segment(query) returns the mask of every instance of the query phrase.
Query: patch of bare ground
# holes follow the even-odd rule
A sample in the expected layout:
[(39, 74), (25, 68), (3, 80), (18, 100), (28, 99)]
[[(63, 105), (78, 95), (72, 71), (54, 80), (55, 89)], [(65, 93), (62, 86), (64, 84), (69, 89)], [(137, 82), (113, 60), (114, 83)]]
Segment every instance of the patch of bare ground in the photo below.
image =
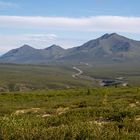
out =
[(33, 113), (33, 114), (40, 113), (45, 113), (45, 111), (43, 109), (39, 108), (28, 108), (30, 109), (25, 109), (17, 110), (12, 114), (15, 115), (19, 115)]
[(45, 118), (53, 116), (50, 114), (44, 114), (40, 117)]
[(60, 107), (56, 109), (56, 114), (59, 115), (66, 113), (69, 109), (69, 107), (67, 107), (63, 108), (65, 107)]
[(59, 115), (66, 113), (69, 109), (69, 107), (61, 107), (57, 108), (53, 113), (47, 113), (44, 109), (38, 108), (33, 108), (25, 109), (17, 110), (13, 113), (12, 114), (12, 115), (16, 115), (19, 116), (17, 115), (30, 114), (37, 114), (37, 117), (47, 118), (48, 117)]
[(128, 105), (132, 108), (136, 107), (140, 105), (140, 102), (139, 101), (135, 101), (137, 102), (131, 103)]
[(54, 111), (55, 112), (51, 114), (47, 113), (42, 115), (42, 116), (40, 117), (45, 118), (53, 116), (60, 115), (66, 113), (69, 109), (69, 107), (60, 107), (58, 108)]
[(135, 103), (133, 103), (129, 104), (130, 107), (133, 108), (137, 106)]
[(140, 121), (140, 115), (137, 115), (135, 118), (136, 121)]

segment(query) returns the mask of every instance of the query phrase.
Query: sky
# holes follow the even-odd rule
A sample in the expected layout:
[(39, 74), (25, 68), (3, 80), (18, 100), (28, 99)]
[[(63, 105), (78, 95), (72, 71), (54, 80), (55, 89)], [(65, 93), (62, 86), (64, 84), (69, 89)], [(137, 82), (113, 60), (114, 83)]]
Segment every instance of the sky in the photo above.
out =
[(0, 54), (3, 54), (12, 49), (17, 48), (25, 44), (30, 45), (38, 49), (48, 47), (53, 44), (59, 45), (64, 48), (68, 48), (75, 47), (81, 45), (87, 41), (93, 39), (97, 38), (101, 36), (106, 33), (117, 33), (136, 40), (140, 40), (140, 0), (0, 0)]

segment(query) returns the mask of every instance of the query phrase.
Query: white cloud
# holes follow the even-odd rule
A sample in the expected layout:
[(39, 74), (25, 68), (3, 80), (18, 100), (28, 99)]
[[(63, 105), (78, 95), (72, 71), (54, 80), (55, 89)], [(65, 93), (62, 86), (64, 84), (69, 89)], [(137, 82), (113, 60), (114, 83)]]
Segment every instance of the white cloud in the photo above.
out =
[(6, 51), (10, 49), (17, 47), (15, 46), (20, 47), (21, 45), (28, 44), (34, 44), (36, 47), (41, 48), (45, 45), (50, 43), (51, 42), (52, 42), (58, 39), (57, 35), (53, 34), (26, 34), (10, 35), (2, 35), (1, 33), (0, 38), (0, 51), (4, 51), (4, 50)]
[[(33, 16), (35, 17), (21, 16), (0, 16), (0, 27), (4, 32), (4, 30), (9, 33), (5, 34), (5, 35), (1, 33), (0, 38), (0, 53), (3, 53), (11, 49), (22, 46), (24, 44), (28, 44), (34, 46), (32, 47), (40, 48), (44, 48), (53, 44), (57, 44), (63, 46), (61, 47), (67, 48), (76, 46), (80, 45), (85, 42), (89, 40), (85, 37), (85, 39), (77, 39), (81, 37), (78, 32), (86, 32), (90, 34), (89, 32), (117, 32), (125, 34), (131, 33), (137, 34), (135, 33), (140, 34), (140, 17), (133, 17), (111, 16), (103, 16), (83, 17), (79, 18), (59, 17), (39, 17)], [(55, 30), (60, 30), (63, 34), (62, 38), (56, 35), (51, 32), (59, 32)], [(65, 37), (65, 32), (62, 31), (73, 31), (71, 32), (67, 32), (71, 34), (67, 36), (69, 37)], [(15, 30), (17, 33), (24, 32), (24, 31), (28, 34), (21, 34), (15, 35)], [(48, 34), (40, 34), (40, 30), (38, 29), (43, 29), (43, 33), (45, 32)], [(75, 36), (79, 34), (80, 37)], [(77, 33), (76, 35), (74, 36), (74, 33)], [(33, 33), (36, 32), (35, 34)], [(49, 32), (50, 34), (47, 33)]]
[(83, 31), (92, 32), (96, 31), (96, 32), (100, 31), (105, 32), (125, 32), (132, 33), (137, 32), (135, 33), (140, 33), (140, 17), (133, 17), (113, 16), (103, 16), (83, 17), (79, 18), (59, 17), (40, 17), (36, 16), (32, 17), (26, 16), (0, 16), (0, 27), (25, 29), (47, 29), (73, 31)]
[(18, 7), (18, 4), (9, 2), (0, 1), (0, 8), (7, 8)]
[(17, 35), (0, 35), (0, 54), (2, 54), (14, 48), (17, 48), (25, 44), (28, 44), (35, 48), (40, 49), (48, 47), (53, 44), (59, 45), (65, 48), (68, 48), (80, 45), (86, 41), (84, 40), (73, 39), (67, 38), (69, 39), (58, 37), (57, 35), (53, 34), (21, 34)]
[(40, 41), (52, 40), (52, 41), (57, 39), (59, 37), (57, 35), (53, 34), (25, 34), (24, 36), (25, 40), (30, 40), (39, 41), (42, 40)]

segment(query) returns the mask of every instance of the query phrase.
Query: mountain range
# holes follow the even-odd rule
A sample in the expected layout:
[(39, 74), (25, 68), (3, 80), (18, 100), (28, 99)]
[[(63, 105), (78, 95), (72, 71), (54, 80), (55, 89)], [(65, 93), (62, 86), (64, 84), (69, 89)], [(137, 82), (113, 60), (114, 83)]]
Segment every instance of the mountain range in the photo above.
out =
[(111, 63), (111, 62), (115, 63), (116, 62), (123, 62), (138, 61), (139, 63), (140, 57), (140, 41), (133, 40), (117, 34), (115, 33), (111, 33), (113, 34), (106, 34), (96, 39), (91, 40), (80, 46), (68, 49), (64, 49), (61, 47), (57, 45), (53, 45), (47, 48), (43, 49), (36, 49), (28, 45), (23, 45), (22, 47), (15, 49), (11, 50), (2, 56), (0, 58), (0, 62), (3, 63), (7, 63), (28, 64), (44, 64), (56, 62), (67, 62), (65, 63), (72, 62), (91, 62), (89, 63), (96, 62)]

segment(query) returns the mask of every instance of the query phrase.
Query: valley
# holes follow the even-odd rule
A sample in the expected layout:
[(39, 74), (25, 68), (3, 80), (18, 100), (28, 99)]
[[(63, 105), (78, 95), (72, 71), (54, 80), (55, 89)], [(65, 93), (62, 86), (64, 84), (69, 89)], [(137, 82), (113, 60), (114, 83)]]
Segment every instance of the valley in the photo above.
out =
[(112, 63), (111, 65), (98, 65), (94, 64), (90, 67), (86, 65), (80, 63), (76, 65), (57, 65), (28, 65), (6, 64), (0, 64), (0, 91), (24, 91), (40, 89), (65, 89), (70, 88), (85, 87), (89, 88), (96, 87), (100, 87), (100, 81), (105, 80), (112, 80), (119, 81), (115, 78), (124, 77), (123, 82), (129, 84), (129, 86), (139, 86), (140, 84), (140, 66), (135, 64), (130, 68), (129, 69), (129, 65), (121, 65), (119, 64), (112, 67)]

